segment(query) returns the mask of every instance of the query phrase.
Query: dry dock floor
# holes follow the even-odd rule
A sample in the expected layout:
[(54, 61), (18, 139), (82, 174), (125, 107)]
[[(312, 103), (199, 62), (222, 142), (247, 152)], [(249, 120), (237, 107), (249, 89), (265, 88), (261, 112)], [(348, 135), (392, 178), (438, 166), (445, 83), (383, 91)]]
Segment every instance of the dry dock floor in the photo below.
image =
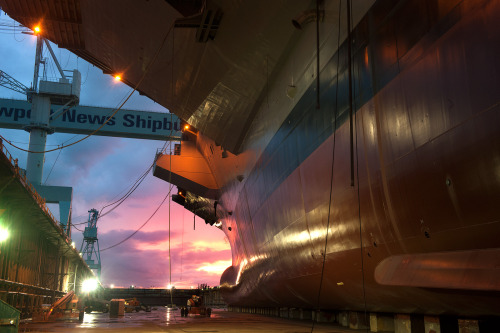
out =
[[(86, 314), (83, 322), (72, 321), (62, 322), (40, 323), (24, 322), (20, 324), (19, 332), (55, 332), (96, 333), (100, 332), (107, 333), (121, 332), (152, 333), (168, 332), (177, 333), (198, 333), (218, 332), (223, 333), (244, 332), (307, 333), (312, 331), (312, 321), (293, 320), (252, 314), (228, 312), (222, 309), (213, 311), (211, 318), (193, 317), (180, 317), (180, 310), (173, 310), (162, 307), (158, 307), (150, 312), (126, 313), (124, 317), (110, 319), (109, 314), (98, 313)], [(317, 333), (342, 333), (365, 332), (352, 330), (337, 326), (333, 324), (316, 323), (312, 332)]]

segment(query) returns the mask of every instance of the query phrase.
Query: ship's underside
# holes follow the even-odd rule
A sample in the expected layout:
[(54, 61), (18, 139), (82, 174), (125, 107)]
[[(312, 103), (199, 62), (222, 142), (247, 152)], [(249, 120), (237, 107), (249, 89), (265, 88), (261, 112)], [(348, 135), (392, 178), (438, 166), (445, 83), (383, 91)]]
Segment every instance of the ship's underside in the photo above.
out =
[[(161, 103), (197, 129), (184, 135), (190, 140), (181, 143), (180, 156), (158, 155), (154, 175), (172, 182), (186, 192), (178, 202), (223, 230), (230, 241), (234, 263), (222, 274), (221, 289), (228, 304), (240, 306), (317, 308), (429, 314), (456, 314), (474, 316), (500, 315), (500, 211), (498, 207), (500, 196), (500, 71), (500, 3), (496, 1), (430, 1), (410, 0), (354, 1), (352, 37), (346, 36), (346, 1), (325, 1), (321, 4), (324, 15), (317, 28), (315, 20), (298, 31), (289, 30), (291, 13), (314, 9), (316, 4), (299, 1), (243, 4), (212, 0), (223, 13), (214, 38), (202, 45), (191, 45), (192, 33), (181, 34), (159, 54), (168, 60), (155, 65), (159, 73), (149, 74), (143, 62), (153, 57), (154, 49), (132, 46), (122, 51), (128, 41), (115, 25), (105, 25), (106, 31), (116, 33), (113, 43), (120, 45), (115, 50), (91, 48), (111, 34), (86, 34), (85, 45), (78, 46), (77, 53), (115, 72), (124, 60), (130, 67), (129, 83), (134, 87), (144, 72), (146, 84), (139, 89)], [(75, 1), (85, 14), (93, 11), (83, 2)], [(347, 62), (349, 40), (352, 48), (352, 66)], [(176, 58), (187, 58), (172, 65), (173, 46)], [(319, 85), (317, 71), (317, 49), (320, 53)], [(82, 18), (82, 30), (89, 29), (85, 21), (88, 14)], [(161, 9), (166, 3), (150, 1)], [(3, 6), (13, 1), (1, 0)]]

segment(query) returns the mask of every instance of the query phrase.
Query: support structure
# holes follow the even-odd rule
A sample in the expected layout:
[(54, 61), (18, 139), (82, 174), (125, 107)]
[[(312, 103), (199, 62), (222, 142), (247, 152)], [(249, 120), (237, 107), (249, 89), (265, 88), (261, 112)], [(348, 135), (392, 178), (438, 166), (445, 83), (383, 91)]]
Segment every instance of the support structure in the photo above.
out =
[(98, 211), (95, 209), (91, 209), (89, 212), (89, 217), (88, 224), (85, 228), (84, 232), (84, 236), (80, 250), (85, 261), (90, 268), (97, 271), (97, 275), (99, 280), (101, 275), (101, 261), (100, 256), (99, 245), (97, 235), (97, 229)]
[(31, 317), (34, 312), (41, 311), (42, 304), (52, 303), (71, 289), (78, 292), (83, 281), (93, 276), (92, 272), (55, 219), (46, 205), (44, 199), (27, 180), (17, 163), (0, 141), (0, 236), (0, 292), (0, 299), (21, 311), (21, 318)]
[[(58, 187), (54, 188), (50, 186), (42, 185), (43, 168), (45, 156), (46, 143), (47, 135), (52, 134), (54, 131), (49, 125), (52, 104), (60, 104), (68, 107), (73, 105), (77, 105), (79, 101), (81, 81), (81, 76), (78, 70), (74, 70), (71, 82), (62, 70), (48, 42), (41, 36), (37, 34), (37, 42), (33, 83), (33, 88), (28, 96), (28, 100), (31, 94), (32, 107), (30, 124), (23, 128), (30, 133), (29, 149), (26, 172), (28, 180), (42, 193), (47, 202), (52, 203), (58, 203), (60, 212), (60, 224), (66, 234), (71, 238), (70, 218), (70, 214), (72, 195), (72, 189), (67, 187), (62, 188)], [(44, 42), (60, 72), (61, 77), (58, 82), (49, 81), (45, 78), (39, 81), (39, 76), (40, 64), (45, 64), (45, 60), (42, 58), (43, 44)]]

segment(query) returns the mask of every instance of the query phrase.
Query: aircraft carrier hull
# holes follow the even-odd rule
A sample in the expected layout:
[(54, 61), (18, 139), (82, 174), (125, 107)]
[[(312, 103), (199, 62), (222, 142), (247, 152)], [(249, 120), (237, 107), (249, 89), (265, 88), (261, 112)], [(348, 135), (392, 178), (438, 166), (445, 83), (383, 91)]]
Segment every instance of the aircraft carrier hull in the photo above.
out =
[[(500, 4), (486, 1), (462, 2), (438, 19), (419, 16), (420, 1), (408, 1), (380, 17), (380, 4), (376, 3), (353, 31), (354, 161), (350, 163), (350, 130), (347, 67), (345, 61), (346, 43), (329, 61), (320, 74), (321, 107), (317, 109), (315, 103), (316, 85), (312, 84), (290, 112), (263, 152), (249, 175), (243, 188), (226, 195), (238, 198), (234, 213), (224, 224), (233, 252), (233, 266), (227, 269), (221, 279), (222, 293), (230, 305), (265, 307), (284, 306), (306, 308), (365, 310), (387, 312), (477, 315), (500, 315), (499, 281), (500, 230), (498, 202), (500, 191), (499, 165), (500, 135), (497, 127), (500, 122), (498, 66), (500, 32), (495, 23), (500, 17)], [(339, 53), (341, 58), (339, 76), (336, 77)], [(354, 172), (354, 183), (351, 187), (351, 167)]]

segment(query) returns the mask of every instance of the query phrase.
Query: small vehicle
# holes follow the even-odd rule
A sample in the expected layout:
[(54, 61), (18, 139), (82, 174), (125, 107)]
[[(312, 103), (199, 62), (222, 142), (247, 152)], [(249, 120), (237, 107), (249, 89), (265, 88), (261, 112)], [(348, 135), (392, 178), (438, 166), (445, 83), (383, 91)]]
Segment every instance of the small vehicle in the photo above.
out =
[(180, 312), (181, 310), (181, 316), (184, 317), (191, 316), (189, 317), (199, 316), (203, 316), (210, 317), (211, 315), (212, 309), (208, 307), (205, 306), (201, 297), (196, 295), (193, 295), (187, 302), (187, 306), (185, 307), (181, 307)]
[(151, 312), (151, 308), (149, 305), (145, 305), (135, 298), (125, 299), (125, 312), (129, 313), (134, 311), (138, 312), (140, 311)]

